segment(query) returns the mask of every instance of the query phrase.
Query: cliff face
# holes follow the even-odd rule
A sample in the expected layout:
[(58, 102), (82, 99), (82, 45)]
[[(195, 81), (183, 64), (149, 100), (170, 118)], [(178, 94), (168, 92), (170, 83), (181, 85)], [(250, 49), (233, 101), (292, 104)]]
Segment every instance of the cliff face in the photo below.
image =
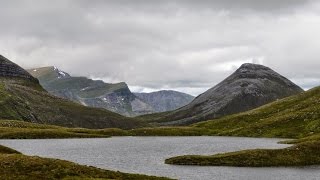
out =
[[(250, 110), (276, 100), (302, 92), (302, 89), (284, 77), (267, 67), (255, 64), (243, 64), (242, 66), (226, 79), (214, 87), (210, 89), (196, 98), (191, 103), (184, 107), (168, 114), (159, 120), (171, 125), (180, 124), (188, 124), (205, 120), (214, 119), (223, 116)], [(165, 122), (169, 120), (171, 122)]]
[(7, 77), (20, 78), (27, 79), (31, 81), (38, 82), (38, 80), (31, 75), (25, 70), (1, 55), (0, 56), (0, 77)]

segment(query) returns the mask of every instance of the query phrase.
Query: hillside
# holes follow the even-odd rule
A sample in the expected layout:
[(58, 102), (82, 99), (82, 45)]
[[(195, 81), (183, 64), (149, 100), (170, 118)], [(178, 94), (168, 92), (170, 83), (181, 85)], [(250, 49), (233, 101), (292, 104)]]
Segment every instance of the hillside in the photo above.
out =
[(106, 110), (94, 108), (89, 108), (65, 99), (58, 98), (49, 94), (39, 85), (38, 80), (34, 78), (22, 68), (1, 56), (0, 65), (1, 69), (0, 80), (0, 119), (8, 119), (21, 120), (38, 123), (58, 125), (68, 127), (104, 128), (112, 127), (125, 128), (130, 128), (138, 126), (140, 124), (136, 120), (127, 118), (115, 113)]
[(29, 81), (36, 83), (38, 83), (38, 80), (29, 74), (27, 71), (20, 67), (16, 64), (12, 62), (6, 58), (4, 56), (0, 55), (0, 77), (1, 77), (20, 78)]
[(245, 136), (258, 137), (274, 137), (297, 138), (303, 137), (317, 133), (320, 133), (320, 87), (318, 87), (297, 95), (289, 97), (266, 105), (256, 109), (246, 112), (221, 118), (220, 119), (203, 122), (193, 125), (195, 127), (208, 129), (215, 134), (220, 135)]
[(197, 97), (189, 104), (177, 110), (168, 113), (159, 117), (155, 116), (154, 121), (162, 124), (163, 125), (184, 125), (207, 120), (210, 119), (216, 119), (224, 116), (238, 113), (253, 109), (276, 100), (303, 92), (302, 89), (287, 79), (269, 68), (261, 65), (253, 64), (244, 64), (232, 74), (220, 83)]
[(155, 112), (163, 112), (175, 110), (184, 106), (190, 103), (194, 98), (193, 96), (183, 93), (175, 91), (171, 91), (169, 90), (167, 91), (163, 90), (165, 91), (160, 91), (149, 93), (134, 93), (137, 97), (143, 101), (148, 104), (153, 108)]

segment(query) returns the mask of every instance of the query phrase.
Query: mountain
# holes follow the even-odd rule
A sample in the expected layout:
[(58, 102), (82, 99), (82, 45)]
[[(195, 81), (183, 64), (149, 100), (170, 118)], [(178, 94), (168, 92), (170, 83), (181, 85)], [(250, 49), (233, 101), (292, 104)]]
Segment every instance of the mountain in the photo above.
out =
[(162, 91), (151, 93), (132, 93), (125, 82), (114, 84), (106, 83), (100, 80), (94, 80), (84, 77), (73, 77), (69, 74), (56, 68), (58, 67), (51, 66), (50, 67), (46, 67), (31, 69), (27, 70), (30, 74), (39, 79), (41, 85), (50, 93), (59, 97), (65, 98), (82, 104), (83, 105), (91, 107), (103, 108), (120, 114), (126, 116), (134, 116), (159, 112), (174, 110), (188, 104), (194, 98), (191, 96), (183, 93), (172, 91)]
[(190, 103), (194, 98), (193, 96), (183, 93), (175, 91), (157, 91), (159, 92), (145, 93), (134, 93), (137, 97), (148, 104), (157, 112), (163, 112), (175, 110), (184, 106)]
[(216, 120), (213, 120), (202, 122), (192, 125), (193, 127), (204, 128), (216, 135), (236, 136), (257, 137), (271, 137), (294, 138), (299, 138), (312, 135), (313, 138), (320, 140), (320, 87), (316, 87), (303, 93), (285, 98), (246, 112), (223, 117)]
[(206, 120), (219, 118), (223, 116), (237, 113), (247, 111), (276, 100), (303, 92), (302, 89), (284, 77), (269, 68), (262, 65), (252, 64), (247, 63), (243, 65), (232, 74), (220, 83), (197, 97), (189, 104), (179, 109), (163, 115), (163, 114), (159, 117), (154, 119), (153, 121), (162, 123), (164, 125), (176, 125), (189, 124)]
[(36, 79), (21, 67), (2, 56), (0, 56), (0, 119), (24, 120), (25, 121), (46, 124), (58, 125), (68, 127), (102, 128), (114, 127), (121, 128), (131, 128), (140, 126), (139, 122), (133, 119), (124, 117), (118, 114), (102, 109), (92, 108), (86, 107), (74, 102), (51, 95), (41, 87), (37, 79)]
[(20, 67), (16, 64), (10, 61), (1, 55), (0, 56), (0, 77), (20, 78), (23, 79), (37, 83), (38, 81), (37, 79), (30, 75), (27, 71)]
[(58, 68), (52, 66), (50, 67), (45, 67), (27, 70), (35, 77), (38, 78), (42, 86), (50, 93), (59, 97), (65, 98), (89, 107), (103, 108), (126, 116), (134, 116), (142, 114), (146, 114), (154, 112), (153, 108), (149, 105), (142, 101), (133, 94), (128, 87), (125, 82), (114, 84), (106, 83), (100, 80), (95, 80), (89, 79), (85, 77), (72, 77), (67, 73), (58, 69)]

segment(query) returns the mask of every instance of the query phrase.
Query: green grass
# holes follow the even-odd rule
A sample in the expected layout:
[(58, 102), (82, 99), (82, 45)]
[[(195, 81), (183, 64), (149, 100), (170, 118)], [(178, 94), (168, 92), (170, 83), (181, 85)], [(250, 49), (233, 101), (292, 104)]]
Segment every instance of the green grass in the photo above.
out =
[(154, 123), (154, 125), (157, 125), (158, 124), (157, 121), (162, 118), (168, 115), (171, 111), (167, 112), (165, 112), (157, 113), (147, 114), (139, 116), (136, 118), (139, 119), (141, 121), (145, 122)]
[(200, 128), (188, 127), (170, 127), (148, 128), (142, 128), (130, 130), (124, 130), (116, 128), (98, 129), (72, 128), (68, 128), (57, 126), (32, 123), (22, 121), (6, 120), (0, 120), (0, 139), (36, 139), (59, 138), (104, 138), (112, 136), (199, 136), (203, 135), (204, 130)]
[(31, 123), (20, 121), (4, 120), (0, 120), (0, 139), (42, 139), (65, 138), (105, 138), (109, 137), (114, 134), (121, 135), (127, 135), (125, 130), (118, 129), (108, 129), (96, 130), (80, 128), (67, 128), (56, 126), (39, 124), (35, 123)]
[(200, 128), (188, 127), (160, 127), (156, 128), (143, 128), (135, 129), (128, 131), (131, 136), (198, 136), (207, 135), (203, 132), (205, 132), (205, 129)]
[(265, 149), (247, 150), (243, 151), (220, 154), (209, 156), (195, 156), (189, 155), (176, 157), (165, 160), (166, 164), (185, 165), (213, 166), (227, 166), (250, 167), (254, 167), (289, 166), (297, 166), (320, 165), (320, 141), (309, 141), (307, 142), (303, 142), (288, 148), (283, 149), (269, 150)]
[(0, 155), (3, 154), (21, 154), (21, 153), (13, 149), (3, 146), (0, 145)]
[(24, 179), (43, 180), (66, 179), (84, 179), (99, 179), (103, 180), (112, 179), (122, 180), (120, 179), (133, 180), (159, 180), (163, 179), (164, 180), (169, 178), (164, 178), (149, 176), (134, 174), (129, 174), (125, 173), (106, 170), (80, 165), (70, 162), (61, 160), (44, 158), (23, 155), (16, 151), (6, 147), (0, 145), (0, 179), (15, 180)]

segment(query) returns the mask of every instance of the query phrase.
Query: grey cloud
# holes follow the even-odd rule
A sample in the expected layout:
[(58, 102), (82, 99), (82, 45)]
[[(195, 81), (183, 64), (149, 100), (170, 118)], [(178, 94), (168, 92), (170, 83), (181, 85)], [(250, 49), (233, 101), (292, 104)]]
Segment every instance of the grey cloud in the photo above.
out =
[(146, 10), (155, 10), (159, 9), (164, 10), (162, 9), (170, 10), (180, 8), (194, 9), (197, 8), (211, 9), (240, 10), (265, 11), (275, 11), (288, 9), (298, 7), (309, 3), (312, 0), (270, 0), (266, 1), (262, 0), (235, 0), (237, 1), (231, 0), (160, 0), (162, 1), (154, 0), (116, 0), (118, 1), (110, 0), (98, 0), (91, 2), (85, 0), (81, 0), (81, 5), (89, 7), (114, 6), (120, 6), (129, 9), (134, 8), (138, 8)]
[(261, 1), (257, 0), (220, 1), (216, 0), (113, 0), (61, 0), (56, 1), (40, 0), (36, 1), (26, 0), (19, 1), (5, 1), (0, 3), (0, 48), (2, 54), (27, 68), (48, 65), (55, 65), (74, 75), (88, 76), (104, 79), (111, 82), (124, 81), (137, 89), (174, 89), (183, 90), (197, 94), (222, 80), (244, 62), (255, 62), (267, 65), (290, 78), (296, 80), (298, 84), (304, 87), (320, 84), (318, 42), (320, 35), (320, 3), (304, 0)]

